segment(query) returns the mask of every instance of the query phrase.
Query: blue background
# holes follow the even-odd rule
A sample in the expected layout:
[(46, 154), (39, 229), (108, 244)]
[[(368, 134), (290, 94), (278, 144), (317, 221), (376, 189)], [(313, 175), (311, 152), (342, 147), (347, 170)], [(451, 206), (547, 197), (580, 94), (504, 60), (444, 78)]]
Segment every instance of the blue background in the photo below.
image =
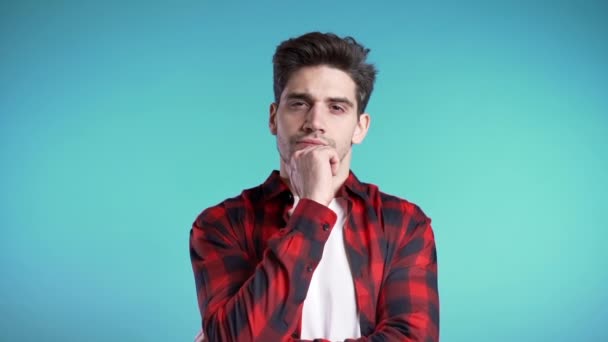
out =
[(543, 2), (460, 2), (427, 4), (421, 1), (384, 4), (310, 1), (204, 2), (1, 1), (0, 10), (0, 312), (0, 341), (191, 341), (200, 325), (188, 251), (189, 225), (201, 210), (262, 181), (279, 164), (275, 144), (267, 128), (268, 105), (273, 101), (271, 56), (280, 41), (315, 29), (351, 35), (372, 49), (370, 59), (381, 70), (368, 109), (373, 118), (367, 141), (355, 148), (353, 168), (360, 179), (380, 185), (383, 190), (418, 203), (433, 220), (440, 267), (441, 331), (442, 341), (599, 341), (608, 339), (608, 269), (606, 220), (608, 183), (608, 7), (604, 1)]

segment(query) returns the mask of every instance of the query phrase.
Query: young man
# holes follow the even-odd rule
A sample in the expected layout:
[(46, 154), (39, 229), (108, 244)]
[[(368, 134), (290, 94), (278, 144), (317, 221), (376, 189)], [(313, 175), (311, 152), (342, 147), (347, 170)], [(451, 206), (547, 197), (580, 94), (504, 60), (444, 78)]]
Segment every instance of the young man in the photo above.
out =
[(275, 102), (270, 105), (269, 130), (276, 138), (280, 161), (280, 171), (273, 171), (265, 182), (202, 212), (194, 223), (190, 235), (190, 252), (203, 328), (199, 338), (204, 334), (209, 341), (286, 341), (305, 340), (356, 341), (438, 341), (439, 319), (436, 248), (429, 218), (415, 205), (402, 199), (380, 192), (376, 186), (359, 181), (351, 171), (352, 145), (363, 142), (370, 125), (370, 116), (365, 109), (373, 88), (376, 69), (365, 61), (368, 50), (351, 38), (314, 32), (284, 42), (278, 46), (273, 59)]

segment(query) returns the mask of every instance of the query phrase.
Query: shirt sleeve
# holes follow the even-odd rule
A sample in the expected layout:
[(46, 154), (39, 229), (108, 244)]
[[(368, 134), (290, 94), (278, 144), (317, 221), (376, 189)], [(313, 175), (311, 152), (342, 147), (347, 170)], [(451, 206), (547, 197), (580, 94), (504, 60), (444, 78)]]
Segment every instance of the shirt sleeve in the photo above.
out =
[(289, 341), (298, 321), (298, 310), (305, 299), (313, 272), (320, 261), (324, 245), (337, 218), (332, 210), (312, 200), (301, 199), (289, 219), (285, 228), (278, 231), (269, 240), (261, 261), (253, 260), (242, 247), (245, 241), (239, 241), (234, 232), (247, 228), (232, 226), (226, 210), (222, 205), (206, 209), (195, 221), (190, 232), (190, 253), (196, 286), (198, 303), (205, 337), (211, 341)]
[(358, 339), (348, 339), (344, 342), (384, 340), (382, 341), (426, 342), (439, 342), (439, 306), (437, 260), (435, 241), (430, 219), (424, 215), (420, 209), (416, 208), (414, 215), (404, 215), (401, 227), (397, 230), (404, 233), (398, 238), (396, 249), (388, 270), (388, 274), (380, 290), (377, 310), (378, 322), (372, 334)]

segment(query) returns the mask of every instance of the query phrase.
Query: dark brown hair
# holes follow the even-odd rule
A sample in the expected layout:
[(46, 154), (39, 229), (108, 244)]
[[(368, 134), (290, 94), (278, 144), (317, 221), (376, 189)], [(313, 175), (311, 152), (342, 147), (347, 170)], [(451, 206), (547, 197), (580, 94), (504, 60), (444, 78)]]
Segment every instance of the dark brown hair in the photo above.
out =
[(275, 102), (279, 103), (280, 97), (291, 75), (300, 68), (308, 66), (327, 65), (341, 70), (350, 75), (356, 85), (358, 115), (364, 112), (372, 92), (377, 71), (373, 64), (366, 63), (366, 57), (370, 50), (358, 43), (351, 37), (342, 38), (332, 33), (311, 32), (296, 38), (289, 39), (281, 43), (277, 48), (273, 57), (274, 85)]

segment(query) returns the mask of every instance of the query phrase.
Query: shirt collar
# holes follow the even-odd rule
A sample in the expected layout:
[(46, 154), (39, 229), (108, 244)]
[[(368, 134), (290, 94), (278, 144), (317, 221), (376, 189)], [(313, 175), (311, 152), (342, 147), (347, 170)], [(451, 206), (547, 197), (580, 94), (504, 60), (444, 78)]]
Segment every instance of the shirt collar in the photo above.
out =
[[(264, 198), (267, 201), (279, 196), (290, 196), (291, 194), (288, 186), (280, 176), (280, 172), (277, 170), (273, 170), (267, 179), (261, 186)], [(349, 194), (353, 194), (365, 200), (369, 199), (368, 197), (365, 185), (360, 182), (353, 172), (349, 169), (349, 174), (344, 183), (337, 192), (336, 197), (350, 198)]]

